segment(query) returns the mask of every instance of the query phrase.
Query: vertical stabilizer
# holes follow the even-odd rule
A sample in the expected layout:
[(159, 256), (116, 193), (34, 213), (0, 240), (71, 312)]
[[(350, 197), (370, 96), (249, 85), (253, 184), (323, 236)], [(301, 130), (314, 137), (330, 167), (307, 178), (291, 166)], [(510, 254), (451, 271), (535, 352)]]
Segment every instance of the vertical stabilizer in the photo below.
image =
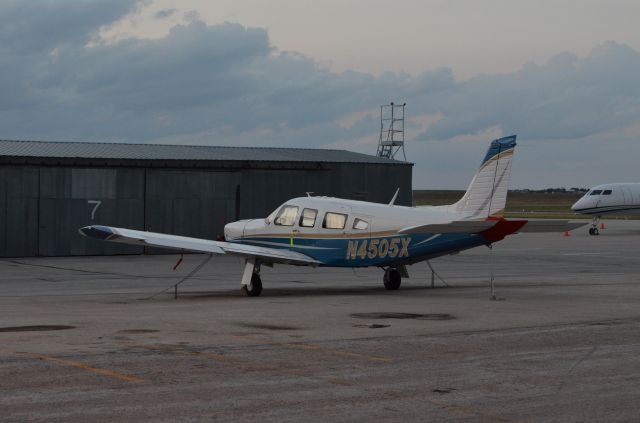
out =
[(479, 170), (472, 180), (465, 194), (459, 201), (451, 206), (455, 212), (466, 215), (471, 218), (502, 217), (505, 208), (511, 169), (511, 163), (516, 143), (516, 136), (514, 135), (492, 141)]

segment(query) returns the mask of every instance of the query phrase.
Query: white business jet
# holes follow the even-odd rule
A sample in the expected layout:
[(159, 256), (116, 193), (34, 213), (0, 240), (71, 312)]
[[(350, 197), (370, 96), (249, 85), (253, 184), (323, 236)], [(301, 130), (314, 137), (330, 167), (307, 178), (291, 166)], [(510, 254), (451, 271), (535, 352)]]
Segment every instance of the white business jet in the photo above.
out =
[(635, 215), (640, 214), (640, 183), (613, 183), (597, 186), (591, 189), (575, 203), (570, 207), (574, 212), (593, 216), (592, 223), (588, 233), (591, 235), (599, 235), (598, 224), (602, 216), (609, 215)]
[(418, 262), (480, 246), (487, 246), (517, 232), (548, 232), (568, 230), (586, 224), (554, 221), (505, 220), (502, 216), (505, 207), (516, 135), (493, 141), (480, 167), (463, 197), (453, 205), (410, 207), (393, 205), (398, 192), (388, 204), (383, 204), (326, 197), (305, 196), (287, 201), (266, 218), (239, 221), (227, 224), (224, 229), (225, 241), (216, 241), (96, 225), (84, 227), (79, 230), (82, 235), (101, 240), (188, 251), (241, 256), (246, 260), (241, 286), (248, 296), (259, 296), (262, 290), (260, 271), (261, 265), (271, 266), (275, 263), (308, 266), (345, 267), (363, 267), (376, 266), (384, 269), (384, 287), (393, 291), (400, 287), (402, 277), (409, 277), (405, 266)]

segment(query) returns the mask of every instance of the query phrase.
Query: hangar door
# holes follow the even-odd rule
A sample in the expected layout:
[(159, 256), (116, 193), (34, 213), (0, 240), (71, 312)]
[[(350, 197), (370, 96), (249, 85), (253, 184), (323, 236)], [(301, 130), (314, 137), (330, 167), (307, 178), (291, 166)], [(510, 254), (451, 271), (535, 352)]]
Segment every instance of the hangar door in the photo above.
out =
[(77, 231), (80, 227), (92, 224), (99, 224), (136, 229), (144, 229), (144, 170), (123, 168), (114, 169), (98, 168), (53, 168), (41, 167), (40, 172), (39, 255), (45, 256), (128, 254), (142, 253), (142, 247), (101, 242), (83, 237)]
[[(146, 171), (146, 187), (145, 230), (149, 231), (209, 239), (215, 239), (218, 235), (222, 235), (225, 224), (236, 220), (240, 178), (240, 174), (236, 172), (230, 172), (175, 170), (159, 170), (151, 169)], [(148, 248), (146, 252), (157, 252), (162, 250)]]

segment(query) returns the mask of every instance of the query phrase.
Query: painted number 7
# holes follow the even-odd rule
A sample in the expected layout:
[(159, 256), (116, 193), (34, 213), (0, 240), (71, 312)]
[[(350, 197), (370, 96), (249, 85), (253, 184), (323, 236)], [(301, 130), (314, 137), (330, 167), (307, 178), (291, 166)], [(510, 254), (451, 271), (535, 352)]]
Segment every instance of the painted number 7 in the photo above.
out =
[(93, 207), (91, 213), (91, 220), (94, 220), (95, 214), (102, 202), (103, 201), (95, 200), (88, 200), (87, 203), (93, 205)]

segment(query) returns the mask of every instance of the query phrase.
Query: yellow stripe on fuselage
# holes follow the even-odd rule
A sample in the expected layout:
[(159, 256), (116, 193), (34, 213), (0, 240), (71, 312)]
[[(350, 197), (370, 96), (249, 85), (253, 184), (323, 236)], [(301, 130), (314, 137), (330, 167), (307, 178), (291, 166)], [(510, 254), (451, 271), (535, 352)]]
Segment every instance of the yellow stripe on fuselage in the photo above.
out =
[[(376, 232), (358, 233), (328, 234), (315, 233), (303, 234), (299, 233), (295, 234), (295, 238), (312, 238), (333, 239), (356, 238), (363, 238), (380, 237), (396, 235), (399, 236), (403, 236), (403, 234), (398, 234), (398, 229), (393, 230), (381, 231)], [(270, 233), (265, 233), (263, 234), (253, 234), (242, 237), (245, 238), (291, 238), (291, 233), (285, 233), (276, 234)]]

